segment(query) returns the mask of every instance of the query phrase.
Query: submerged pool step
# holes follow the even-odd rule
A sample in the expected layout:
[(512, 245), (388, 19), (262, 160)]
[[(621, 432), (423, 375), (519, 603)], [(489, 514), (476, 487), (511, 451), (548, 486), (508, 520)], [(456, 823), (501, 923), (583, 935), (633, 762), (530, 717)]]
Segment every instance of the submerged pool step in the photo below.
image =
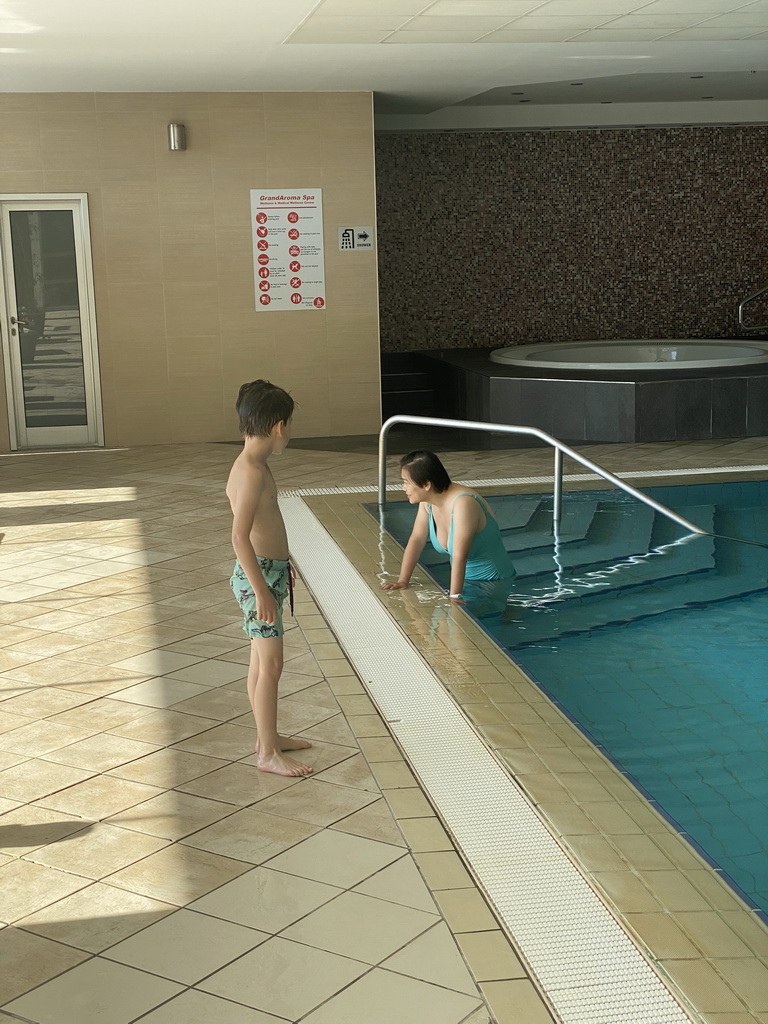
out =
[[(514, 556), (515, 552), (551, 548), (553, 543), (552, 507), (550, 501), (545, 505), (539, 502), (540, 507), (535, 510), (524, 528), (516, 528), (514, 532), (510, 532), (510, 527), (502, 526), (502, 538), (507, 551)], [(559, 533), (559, 544), (571, 544), (586, 539), (593, 526), (594, 518), (599, 506), (597, 501), (564, 504)], [(501, 527), (503, 520), (498, 518)]]

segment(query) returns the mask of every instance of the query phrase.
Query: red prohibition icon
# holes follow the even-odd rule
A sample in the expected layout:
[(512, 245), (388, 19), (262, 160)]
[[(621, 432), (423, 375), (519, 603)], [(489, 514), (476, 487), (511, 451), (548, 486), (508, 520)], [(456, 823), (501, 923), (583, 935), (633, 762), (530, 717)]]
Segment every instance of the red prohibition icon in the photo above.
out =
[(259, 287), (261, 291), (265, 292), (270, 290), (271, 286), (269, 282), (265, 280), (259, 281)]
[(262, 226), (257, 228), (257, 233), (258, 237), (263, 238), (268, 235), (268, 229)]
[(299, 255), (301, 250), (299, 246), (293, 245), (289, 247), (289, 254), (294, 257)]
[(263, 266), (269, 263), (269, 256), (265, 254), (260, 254), (258, 257), (259, 264)]
[(258, 224), (262, 224), (266, 223), (267, 219), (267, 215), (263, 212), (259, 212), (256, 216), (256, 220)]
[(298, 289), (301, 285), (301, 279), (298, 277), (293, 277), (290, 281), (290, 286), (295, 289)]
[(318, 296), (313, 301), (314, 307), (319, 308), (323, 308), (325, 303), (323, 298)]
[(270, 270), (266, 267), (261, 267), (259, 270), (259, 277), (266, 280), (270, 275)]
[(261, 294), (259, 297), (260, 304), (265, 305), (269, 305), (271, 301), (271, 296), (267, 294)]
[(290, 271), (294, 273), (298, 272), (301, 268), (301, 263), (295, 260), (289, 263), (289, 267)]
[(257, 246), (258, 250), (263, 251), (267, 250), (269, 247), (269, 243), (262, 239), (258, 241)]
[(302, 302), (302, 298), (301, 293), (295, 292), (291, 294), (291, 302), (294, 304), (298, 304)]
[(294, 240), (300, 237), (300, 233), (297, 229), (293, 228), (288, 231), (288, 237)]
[(299, 219), (299, 215), (296, 212), (292, 211), (288, 213), (287, 218), (290, 223), (297, 223)]

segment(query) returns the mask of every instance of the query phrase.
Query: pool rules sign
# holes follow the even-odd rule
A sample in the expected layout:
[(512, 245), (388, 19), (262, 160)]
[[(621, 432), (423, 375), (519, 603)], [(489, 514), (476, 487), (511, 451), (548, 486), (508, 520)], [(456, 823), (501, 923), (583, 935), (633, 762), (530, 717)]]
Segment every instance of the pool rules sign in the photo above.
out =
[(325, 291), (322, 204), (321, 189), (254, 190), (250, 192), (256, 304), (256, 310), (325, 309)]

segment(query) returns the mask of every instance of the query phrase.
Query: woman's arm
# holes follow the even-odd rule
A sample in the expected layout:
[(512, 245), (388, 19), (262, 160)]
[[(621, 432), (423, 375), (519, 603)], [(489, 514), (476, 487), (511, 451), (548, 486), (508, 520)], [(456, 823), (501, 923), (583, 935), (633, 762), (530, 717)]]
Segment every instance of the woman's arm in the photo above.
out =
[(480, 520), (483, 514), (480, 504), (472, 497), (461, 496), (454, 502), (453, 513), (453, 538), (451, 564), (451, 576), (449, 592), (449, 596), (454, 599), (460, 599), (465, 580), (466, 563), (473, 540), (480, 527)]
[(408, 586), (413, 572), (428, 538), (429, 530), (428, 512), (425, 504), (421, 502), (408, 543), (405, 549), (397, 582), (382, 584), (382, 589), (387, 590), (403, 589)]

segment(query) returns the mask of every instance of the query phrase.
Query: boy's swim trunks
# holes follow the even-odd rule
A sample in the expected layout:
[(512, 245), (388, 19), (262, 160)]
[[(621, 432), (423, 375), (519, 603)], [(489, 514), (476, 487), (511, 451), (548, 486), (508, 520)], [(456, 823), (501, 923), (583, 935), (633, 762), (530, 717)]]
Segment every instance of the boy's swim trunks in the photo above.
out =
[(244, 615), (243, 629), (249, 637), (270, 638), (283, 636), (282, 605), (289, 592), (290, 584), (290, 563), (286, 560), (269, 559), (257, 556), (258, 563), (268, 587), (277, 604), (277, 618), (275, 623), (267, 623), (257, 619), (255, 595), (247, 576), (237, 561), (229, 583)]

